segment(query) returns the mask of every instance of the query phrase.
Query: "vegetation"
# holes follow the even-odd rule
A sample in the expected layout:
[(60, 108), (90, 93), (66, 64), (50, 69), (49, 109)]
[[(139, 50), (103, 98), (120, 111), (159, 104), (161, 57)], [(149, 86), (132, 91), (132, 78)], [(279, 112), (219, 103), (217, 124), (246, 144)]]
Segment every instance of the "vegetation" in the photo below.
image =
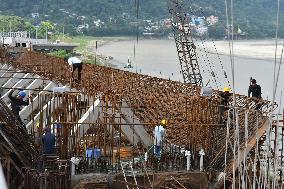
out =
[(53, 56), (62, 58), (66, 57), (70, 57), (72, 55), (64, 50), (58, 50), (56, 51), (50, 52), (49, 54)]
[[(2, 0), (0, 6), (0, 14), (7, 15), (15, 15), (27, 18), (29, 20), (23, 20), (16, 16), (12, 17), (12, 29), (25, 29), (29, 28), (35, 33), (34, 25), (39, 26), (39, 35), (44, 36), (46, 25), (41, 21), (49, 21), (49, 23), (56, 23), (51, 28), (53, 33), (60, 33), (64, 25), (65, 31), (71, 35), (78, 35), (78, 32), (87, 35), (105, 36), (122, 35), (135, 35), (137, 32), (137, 17), (135, 5), (136, 0), (44, 0)], [(235, 2), (234, 7), (235, 29), (239, 28), (248, 33), (248, 38), (260, 38), (273, 37), (275, 32), (275, 21), (276, 17), (277, 1), (267, 0), (240, 0)], [(201, 0), (183, 0), (187, 5), (183, 7), (190, 14), (201, 16), (207, 16), (214, 15), (219, 17), (219, 22), (216, 26), (209, 27), (209, 36), (215, 38), (220, 38), (224, 37), (225, 33), (226, 20), (224, 0)], [(140, 0), (139, 17), (139, 24), (145, 19), (150, 19), (157, 22), (161, 19), (168, 18), (167, 0)], [(0, 19), (0, 29), (4, 30), (8, 30), (9, 26), (9, 20), (2, 16)], [(99, 26), (94, 24), (94, 20), (100, 20), (106, 24)], [(39, 13), (39, 18), (35, 18), (31, 18), (32, 13)], [(79, 31), (75, 29), (80, 25), (86, 26)], [(281, 37), (284, 37), (284, 28), (281, 26)], [(283, 2), (280, 9), (284, 8)], [(280, 19), (284, 18), (282, 14)]]

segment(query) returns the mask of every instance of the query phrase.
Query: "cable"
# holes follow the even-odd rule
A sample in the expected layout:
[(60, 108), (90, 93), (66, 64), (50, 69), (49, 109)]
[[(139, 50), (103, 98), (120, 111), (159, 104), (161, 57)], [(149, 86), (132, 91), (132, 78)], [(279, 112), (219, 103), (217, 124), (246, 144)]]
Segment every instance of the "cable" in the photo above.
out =
[(217, 50), (217, 48), (213, 39), (212, 38), (212, 42), (217, 55), (219, 61), (222, 69), (223, 71), (224, 77), (227, 81), (229, 87), (231, 88), (231, 85), (226, 71), (222, 62), (219, 54)]
[[(199, 48), (204, 50), (205, 56), (204, 61), (203, 59), (205, 66), (209, 66), (209, 70), (207, 67), (207, 70), (209, 74), (212, 78), (215, 83), (216, 87), (216, 89), (219, 89), (220, 87), (221, 86), (217, 85), (221, 83), (219, 82), (220, 83), (216, 82), (221, 80), (218, 78), (213, 70), (215, 68), (214, 64), (211, 64), (211, 62), (208, 56), (209, 51), (207, 50), (207, 46), (205, 45), (205, 41), (204, 41), (201, 36), (199, 39), (200, 39), (202, 46), (201, 48), (197, 42), (196, 44)], [(190, 8), (190, 12), (192, 15), (196, 15), (195, 14), (193, 10), (191, 6)], [(202, 13), (203, 15), (204, 13), (201, 8), (200, 9)], [(202, 70), (205, 74), (205, 72), (202, 66), (200, 67), (202, 67)], [(204, 56), (201, 52), (201, 56), (204, 57)], [(189, 0), (189, 2), (190, 4), (190, 0)], [(207, 63), (205, 62), (206, 60), (207, 62)], [(198, 64), (201, 65), (203, 64)], [(210, 83), (210, 78), (209, 81)]]
[[(230, 82), (228, 78), (227, 74), (225, 70), (222, 62), (216, 47), (215, 43), (213, 39), (211, 39), (212, 42), (217, 55), (219, 61), (222, 69), (223, 71), (224, 77), (227, 81), (229, 87), (231, 88)], [(200, 7), (201, 12), (204, 16), (205, 14), (202, 8)], [(219, 83), (221, 86), (220, 80)]]

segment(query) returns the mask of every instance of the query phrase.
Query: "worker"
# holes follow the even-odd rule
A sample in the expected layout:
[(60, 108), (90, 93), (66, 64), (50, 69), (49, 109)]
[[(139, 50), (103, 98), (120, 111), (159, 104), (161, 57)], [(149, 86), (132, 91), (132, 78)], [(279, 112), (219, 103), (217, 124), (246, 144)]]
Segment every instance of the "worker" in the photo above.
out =
[(125, 68), (132, 68), (131, 60), (129, 56), (128, 57), (126, 66), (123, 67)]
[(230, 100), (231, 95), (230, 90), (230, 88), (226, 87), (223, 90), (223, 92), (219, 93), (220, 98), (221, 96), (221, 101), (220, 105), (218, 109), (219, 109), (218, 122), (219, 124), (223, 124), (224, 122), (223, 120), (224, 112), (229, 109), (228, 107)]
[(127, 68), (132, 68), (131, 61), (130, 57), (128, 57), (127, 66)]
[(49, 155), (50, 154), (54, 154), (55, 152), (55, 136), (51, 131), (50, 127), (46, 127), (45, 130), (45, 132), (42, 138), (43, 148), (43, 154)]
[(165, 138), (165, 129), (167, 122), (164, 118), (161, 122), (161, 124), (156, 126), (154, 130), (154, 137), (155, 135), (154, 142), (154, 155), (159, 158), (161, 157), (161, 152), (163, 144), (163, 142)]
[(261, 99), (261, 93), (262, 95), (261, 90), (261, 86), (256, 84), (257, 83), (255, 79), (251, 79), (251, 83), (248, 90), (248, 96), (249, 98), (251, 93), (253, 98), (254, 97), (258, 99)]
[(82, 62), (79, 58), (75, 57), (69, 57), (71, 58), (65, 57), (64, 60), (67, 64), (68, 63), (71, 68), (72, 78), (74, 78), (74, 73), (77, 68), (78, 70), (78, 77), (75, 81), (79, 83), (80, 83), (81, 79), (82, 63)]
[(257, 83), (255, 79), (251, 79), (251, 83), (248, 90), (248, 97), (250, 97), (250, 93), (254, 99), (255, 105), (255, 110), (259, 110), (262, 107), (263, 103), (264, 102), (259, 101), (262, 99), (261, 94), (262, 94), (261, 91), (261, 86), (257, 84), (255, 83)]
[[(11, 102), (11, 105), (12, 111), (16, 117), (17, 117), (21, 124), (23, 124), (23, 123), (20, 117), (19, 113), (21, 109), (22, 106), (26, 106), (29, 105), (29, 100), (27, 101), (22, 100), (26, 97), (26, 95), (25, 91), (21, 90), (21, 92), (20, 90), (17, 96), (13, 96), (13, 94), (15, 90), (13, 89), (12, 89), (8, 96)], [(29, 96), (30, 101), (31, 100), (31, 96)]]

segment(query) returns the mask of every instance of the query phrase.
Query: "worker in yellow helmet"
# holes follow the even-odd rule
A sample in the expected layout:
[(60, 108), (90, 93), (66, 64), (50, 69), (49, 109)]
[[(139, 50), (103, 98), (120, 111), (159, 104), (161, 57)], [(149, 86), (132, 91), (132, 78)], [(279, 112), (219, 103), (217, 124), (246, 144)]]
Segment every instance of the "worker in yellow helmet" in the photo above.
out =
[(223, 124), (224, 122), (223, 120), (224, 112), (230, 108), (228, 108), (229, 104), (229, 103), (231, 99), (232, 94), (230, 93), (231, 89), (229, 87), (225, 87), (222, 92), (219, 93), (219, 97), (221, 98), (221, 102), (219, 108), (218, 107), (219, 111), (218, 120), (219, 124)]
[(163, 146), (163, 142), (165, 138), (166, 133), (165, 132), (165, 128), (167, 124), (167, 120), (165, 119), (161, 120), (161, 121), (160, 125), (157, 125), (154, 130), (154, 155), (158, 158), (162, 157), (161, 156), (161, 151)]

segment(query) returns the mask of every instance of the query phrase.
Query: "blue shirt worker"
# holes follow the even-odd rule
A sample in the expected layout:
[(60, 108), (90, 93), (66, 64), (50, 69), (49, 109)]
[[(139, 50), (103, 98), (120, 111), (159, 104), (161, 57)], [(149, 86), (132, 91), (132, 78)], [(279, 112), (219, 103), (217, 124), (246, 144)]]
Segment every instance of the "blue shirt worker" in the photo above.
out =
[(22, 106), (26, 106), (29, 105), (29, 101), (24, 101), (24, 99), (26, 96), (26, 92), (24, 91), (20, 91), (17, 96), (13, 96), (13, 94), (15, 90), (13, 88), (10, 93), (9, 92), (8, 96), (11, 102), (11, 105), (12, 111), (16, 117), (17, 117), (21, 124), (23, 124), (23, 123), (20, 117), (19, 113), (22, 107)]
[(165, 131), (165, 127), (167, 123), (167, 122), (164, 118), (161, 122), (161, 124), (156, 126), (154, 130), (154, 155), (159, 158), (161, 157), (161, 152), (163, 144), (163, 140), (164, 142), (166, 132)]
[(43, 154), (47, 154), (45, 155), (51, 154), (55, 154), (55, 135), (51, 133), (51, 131), (50, 127), (46, 127), (45, 129), (45, 133), (43, 137), (42, 136), (43, 148)]

